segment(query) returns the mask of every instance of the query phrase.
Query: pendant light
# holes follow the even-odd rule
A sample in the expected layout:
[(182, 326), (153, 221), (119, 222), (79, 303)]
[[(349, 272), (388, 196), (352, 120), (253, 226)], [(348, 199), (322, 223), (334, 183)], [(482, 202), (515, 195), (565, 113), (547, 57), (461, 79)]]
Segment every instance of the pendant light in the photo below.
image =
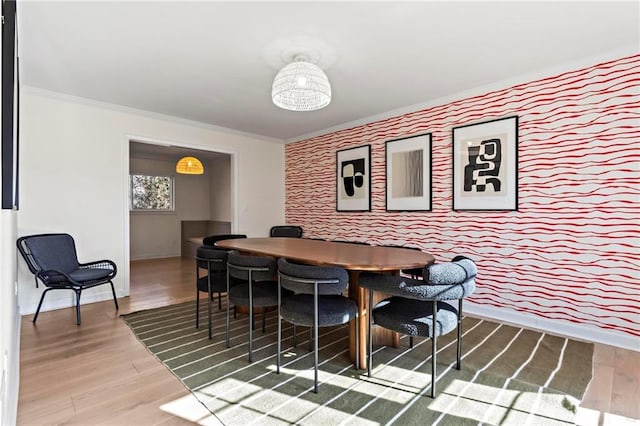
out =
[(180, 174), (199, 175), (204, 174), (204, 169), (203, 165), (200, 160), (194, 157), (188, 156), (182, 158), (177, 162), (176, 167), (176, 172)]
[(316, 65), (308, 61), (306, 57), (302, 56), (297, 56), (294, 62), (290, 63), (280, 70), (273, 81), (272, 90), (272, 99), (274, 104), (283, 109), (294, 111), (311, 111), (320, 109), (325, 107), (331, 102), (331, 87), (328, 79), (325, 73)]

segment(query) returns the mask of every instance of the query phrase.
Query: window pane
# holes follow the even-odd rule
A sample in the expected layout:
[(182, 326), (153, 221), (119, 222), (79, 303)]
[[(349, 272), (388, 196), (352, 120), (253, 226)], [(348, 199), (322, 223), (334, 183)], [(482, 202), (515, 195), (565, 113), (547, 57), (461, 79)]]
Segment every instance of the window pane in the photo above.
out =
[(159, 176), (131, 175), (131, 209), (160, 210), (173, 210), (172, 195), (172, 177)]

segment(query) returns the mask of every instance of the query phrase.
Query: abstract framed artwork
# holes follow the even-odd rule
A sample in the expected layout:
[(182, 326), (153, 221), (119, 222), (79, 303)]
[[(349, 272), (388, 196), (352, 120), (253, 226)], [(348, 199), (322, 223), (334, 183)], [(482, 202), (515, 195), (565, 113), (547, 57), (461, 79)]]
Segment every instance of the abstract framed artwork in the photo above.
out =
[(496, 210), (509, 211), (518, 210), (518, 116), (504, 118), (456, 127), (452, 130), (453, 148), (453, 210), (496, 211)]
[(431, 187), (431, 133), (387, 141), (385, 145), (386, 161), (386, 211), (431, 211)]
[(371, 211), (371, 166), (370, 145), (366, 145), (358, 147), (337, 151), (336, 192), (337, 203), (336, 208), (337, 211)]

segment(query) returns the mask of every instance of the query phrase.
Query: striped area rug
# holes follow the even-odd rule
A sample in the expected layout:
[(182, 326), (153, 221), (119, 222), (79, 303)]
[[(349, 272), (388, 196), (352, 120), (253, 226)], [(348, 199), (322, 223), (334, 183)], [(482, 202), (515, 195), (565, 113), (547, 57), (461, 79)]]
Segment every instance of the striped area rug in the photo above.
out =
[(123, 317), (139, 340), (184, 383), (187, 388), (225, 425), (266, 425), (302, 424), (315, 425), (361, 424), (432, 425), (484, 424), (535, 425), (572, 424), (575, 410), (592, 376), (593, 344), (586, 343), (465, 316), (463, 323), (463, 358), (461, 371), (455, 369), (455, 332), (439, 338), (437, 396), (430, 399), (430, 340), (417, 339), (412, 350), (408, 346), (408, 339), (402, 338), (400, 348), (374, 347), (372, 378), (367, 377), (366, 371), (356, 371), (348, 359), (348, 330), (346, 326), (321, 329), (319, 363), (319, 394), (313, 393), (313, 352), (309, 351), (308, 328), (298, 327), (297, 348), (292, 348), (292, 327), (283, 321), (283, 367), (280, 374), (275, 374), (276, 334), (276, 312), (267, 314), (267, 332), (261, 332), (261, 316), (256, 316), (253, 363), (247, 361), (248, 315), (240, 315), (231, 322), (231, 348), (225, 348), (225, 311), (215, 308), (213, 340), (207, 338), (206, 303), (201, 313), (199, 330), (195, 328), (195, 301), (182, 304), (128, 314)]

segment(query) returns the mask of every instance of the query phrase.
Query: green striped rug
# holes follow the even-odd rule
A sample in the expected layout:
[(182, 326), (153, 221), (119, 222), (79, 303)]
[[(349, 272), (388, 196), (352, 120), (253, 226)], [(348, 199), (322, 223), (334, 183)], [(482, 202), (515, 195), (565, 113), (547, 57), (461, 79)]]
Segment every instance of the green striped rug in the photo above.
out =
[(373, 377), (368, 378), (365, 371), (356, 371), (348, 359), (348, 330), (346, 326), (321, 329), (319, 363), (319, 394), (313, 393), (313, 353), (308, 350), (308, 329), (298, 327), (298, 348), (292, 348), (292, 327), (283, 321), (283, 366), (279, 375), (275, 373), (276, 333), (276, 313), (267, 314), (266, 334), (260, 330), (261, 317), (255, 318), (258, 329), (254, 334), (254, 363), (247, 363), (247, 315), (241, 315), (232, 322), (232, 347), (224, 347), (225, 311), (215, 308), (213, 340), (207, 338), (206, 306), (201, 310), (200, 329), (195, 329), (195, 301), (126, 315), (124, 319), (141, 342), (180, 379), (191, 392), (225, 425), (262, 425), (301, 424), (318, 425), (359, 424), (434, 425), (482, 424), (537, 425), (572, 424), (575, 410), (592, 376), (593, 344), (586, 343), (465, 316), (463, 323), (463, 358), (461, 371), (455, 369), (455, 331), (438, 339), (438, 377), (436, 399), (429, 398), (430, 380), (430, 340), (417, 339), (413, 349), (408, 349), (408, 339), (402, 338), (400, 348), (374, 347)]

